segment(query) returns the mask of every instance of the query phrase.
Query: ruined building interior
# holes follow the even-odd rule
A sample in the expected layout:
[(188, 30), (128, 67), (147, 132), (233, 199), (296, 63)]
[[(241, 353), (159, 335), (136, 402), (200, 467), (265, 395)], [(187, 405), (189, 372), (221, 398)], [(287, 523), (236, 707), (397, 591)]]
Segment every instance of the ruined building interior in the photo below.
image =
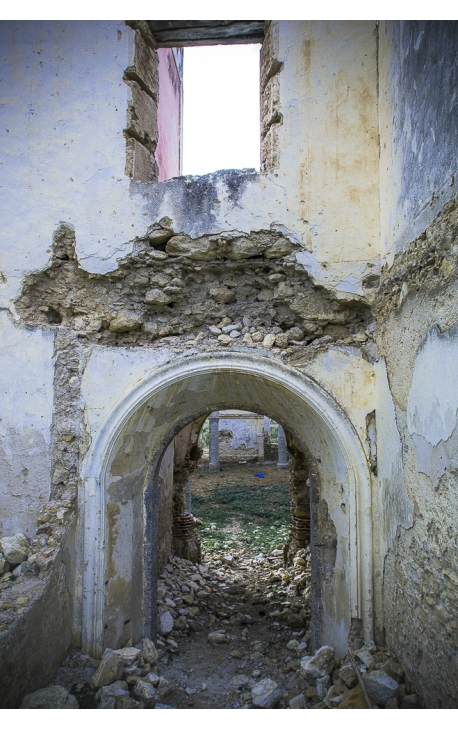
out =
[[(249, 612), (227, 608), (212, 627), (200, 624), (197, 604), (230, 594), (231, 557), (208, 569), (185, 498), (185, 487), (200, 461), (199, 433), (209, 415), (233, 409), (267, 417), (280, 424), (290, 453), (289, 469), (277, 474), (290, 480), (291, 527), (283, 549), (258, 559), (273, 562), (281, 575), (306, 565), (310, 611), (303, 624), (290, 592), (274, 616), (267, 597), (259, 611), (265, 645), (282, 630), (280, 613), (289, 611), (289, 665), (281, 687), (270, 665), (283, 647), (281, 636), (268, 651), (252, 642), (250, 661), (233, 649), (234, 707), (338, 708), (353, 697), (357, 707), (458, 708), (458, 426), (458, 216), (456, 183), (458, 139), (458, 24), (450, 21), (2, 21), (2, 223), (1, 288), (0, 707), (83, 707), (55, 678), (69, 656), (84, 656), (93, 672), (85, 675), (101, 707), (176, 707), (166, 669), (180, 664), (179, 625), (184, 647), (194, 630), (215, 651), (229, 652), (239, 629), (249, 645)], [(191, 176), (180, 175), (183, 46), (260, 42), (261, 167)], [(179, 598), (174, 576), (187, 588)], [(186, 700), (201, 702), (191, 687)]]

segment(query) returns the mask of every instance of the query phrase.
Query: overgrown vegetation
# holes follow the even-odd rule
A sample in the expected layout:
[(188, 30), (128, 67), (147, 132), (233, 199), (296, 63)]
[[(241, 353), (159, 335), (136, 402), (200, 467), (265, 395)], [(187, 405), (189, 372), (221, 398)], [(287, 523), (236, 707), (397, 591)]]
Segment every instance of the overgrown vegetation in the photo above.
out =
[(283, 485), (266, 483), (258, 477), (255, 484), (250, 484), (248, 480), (238, 479), (231, 481), (221, 476), (215, 480), (215, 485), (203, 495), (198, 493), (193, 495), (192, 501), (193, 513), (202, 523), (197, 525), (203, 549), (218, 549), (230, 550), (250, 545), (263, 552), (268, 552), (283, 545), (289, 532), (290, 512), (290, 499), (287, 487)]

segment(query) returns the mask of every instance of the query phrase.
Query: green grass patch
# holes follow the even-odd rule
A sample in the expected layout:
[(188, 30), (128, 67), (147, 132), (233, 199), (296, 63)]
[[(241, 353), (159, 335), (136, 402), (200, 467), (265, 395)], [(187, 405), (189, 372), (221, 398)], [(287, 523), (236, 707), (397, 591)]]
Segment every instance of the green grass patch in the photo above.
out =
[(203, 524), (198, 527), (199, 535), (204, 549), (231, 550), (237, 546), (252, 547), (259, 551), (268, 552), (284, 542), (289, 532), (290, 516), (290, 499), (287, 487), (282, 485), (248, 484), (240, 481), (229, 484), (217, 484), (203, 496), (198, 494), (193, 495), (192, 502), (193, 515), (201, 520)]

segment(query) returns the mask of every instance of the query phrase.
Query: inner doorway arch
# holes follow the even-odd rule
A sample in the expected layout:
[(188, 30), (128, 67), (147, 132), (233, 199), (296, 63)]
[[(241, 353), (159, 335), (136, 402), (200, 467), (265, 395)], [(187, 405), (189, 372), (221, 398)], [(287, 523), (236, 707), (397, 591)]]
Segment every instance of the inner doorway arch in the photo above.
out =
[(134, 641), (149, 630), (151, 613), (151, 576), (154, 569), (154, 521), (158, 511), (157, 478), (160, 461), (168, 444), (178, 431), (201, 414), (226, 408), (238, 408), (265, 413), (282, 424), (317, 461), (320, 481), (320, 495), (336, 535), (336, 549), (322, 586), (323, 616), (323, 641), (336, 647), (338, 654), (345, 653), (353, 620), (361, 626), (366, 640), (373, 635), (371, 503), (369, 470), (363, 447), (350, 421), (332, 397), (310, 377), (271, 358), (229, 352), (205, 354), (180, 359), (147, 374), (116, 405), (96, 435), (85, 459), (80, 504), (82, 509), (81, 600), (81, 633), (83, 650), (98, 657), (107, 644), (116, 643), (116, 633), (107, 641), (105, 631), (111, 620), (116, 625), (132, 621)]

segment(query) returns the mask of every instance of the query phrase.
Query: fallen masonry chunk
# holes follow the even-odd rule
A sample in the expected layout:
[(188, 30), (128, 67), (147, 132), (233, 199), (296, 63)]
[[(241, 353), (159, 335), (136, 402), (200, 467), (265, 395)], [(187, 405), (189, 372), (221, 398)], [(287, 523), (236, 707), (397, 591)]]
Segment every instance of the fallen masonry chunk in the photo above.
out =
[(27, 539), (21, 532), (11, 537), (5, 537), (0, 540), (0, 547), (7, 562), (11, 565), (19, 565), (27, 559), (30, 549)]
[(320, 677), (316, 679), (316, 688), (318, 697), (323, 698), (327, 695), (328, 690), (331, 685), (331, 679), (328, 674), (324, 677)]
[(302, 693), (298, 695), (297, 695), (289, 700), (289, 704), (291, 709), (306, 709), (307, 707), (306, 701), (303, 693)]
[(174, 625), (174, 621), (171, 614), (168, 610), (160, 616), (159, 623), (159, 632), (161, 635), (165, 635), (169, 633), (173, 630)]
[(150, 671), (144, 678), (144, 680), (156, 687), (158, 686), (160, 681), (160, 677), (154, 673)]
[(90, 685), (93, 689), (97, 689), (103, 686), (108, 685), (117, 680), (120, 680), (122, 676), (124, 664), (122, 657), (110, 649), (106, 649), (102, 656), (100, 663), (90, 680)]
[(317, 678), (324, 677), (332, 671), (335, 661), (335, 652), (332, 647), (324, 646), (319, 649), (313, 657), (309, 656), (303, 657), (301, 661), (301, 672), (304, 677), (310, 677)]
[(381, 669), (399, 683), (401, 682), (404, 673), (401, 665), (394, 659), (390, 658), (382, 665)]
[(356, 672), (352, 668), (350, 664), (347, 664), (342, 667), (339, 672), (339, 676), (348, 688), (351, 689), (356, 686), (358, 680)]
[(159, 697), (157, 692), (153, 685), (139, 678), (133, 687), (132, 691), (135, 697), (140, 700), (144, 701), (149, 704), (155, 704)]
[(78, 703), (75, 697), (69, 693), (67, 689), (59, 685), (51, 685), (25, 696), (21, 704), (20, 709), (79, 709)]
[(339, 709), (368, 709), (368, 707), (362, 687), (358, 684), (338, 706)]
[(207, 637), (210, 642), (215, 644), (219, 644), (228, 642), (229, 640), (226, 634), (219, 631), (214, 631), (216, 632), (211, 632)]
[(124, 648), (116, 650), (115, 649), (115, 653), (122, 658), (125, 666), (129, 666), (136, 661), (140, 653), (140, 649), (133, 647), (124, 647)]
[(366, 671), (369, 671), (373, 669), (375, 665), (375, 660), (371, 653), (365, 649), (360, 650), (356, 655), (358, 658), (366, 668)]
[(375, 670), (364, 675), (364, 682), (365, 688), (370, 698), (378, 705), (384, 705), (388, 699), (396, 698), (398, 693), (399, 685), (394, 679), (384, 672), (380, 670)]
[(235, 675), (231, 680), (231, 685), (235, 688), (233, 689), (239, 690), (243, 688), (250, 688), (252, 685), (252, 680), (248, 677), (244, 675)]
[(172, 690), (173, 692), (173, 687), (168, 680), (161, 676), (159, 679), (158, 687), (157, 687), (159, 694), (160, 699), (162, 699), (168, 695)]
[(127, 682), (117, 681), (109, 685), (101, 687), (96, 694), (97, 704), (99, 709), (115, 709), (117, 698), (129, 694)]
[(281, 698), (282, 692), (278, 684), (269, 678), (266, 678), (254, 686), (251, 691), (252, 701), (254, 706), (263, 709), (270, 709), (274, 707)]

